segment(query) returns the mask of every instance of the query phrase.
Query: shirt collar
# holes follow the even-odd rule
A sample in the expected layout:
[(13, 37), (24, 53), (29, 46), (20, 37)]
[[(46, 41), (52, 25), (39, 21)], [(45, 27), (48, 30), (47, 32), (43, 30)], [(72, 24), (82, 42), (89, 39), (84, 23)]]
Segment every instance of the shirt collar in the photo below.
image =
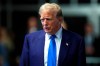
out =
[[(57, 38), (62, 38), (62, 27), (55, 33), (57, 34), (55, 34)], [(51, 35), (46, 33), (46, 35), (45, 35), (47, 39), (49, 39)]]

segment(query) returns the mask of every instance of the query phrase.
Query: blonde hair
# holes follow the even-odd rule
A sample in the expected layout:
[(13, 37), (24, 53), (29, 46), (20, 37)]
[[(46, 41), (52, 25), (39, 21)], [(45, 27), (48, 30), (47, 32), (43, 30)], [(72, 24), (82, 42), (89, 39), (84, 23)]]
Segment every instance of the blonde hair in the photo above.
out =
[(39, 10), (39, 13), (40, 15), (43, 10), (47, 10), (51, 11), (56, 12), (56, 16), (59, 16), (57, 17), (62, 16), (63, 16), (62, 11), (59, 5), (55, 3), (46, 3), (42, 5)]

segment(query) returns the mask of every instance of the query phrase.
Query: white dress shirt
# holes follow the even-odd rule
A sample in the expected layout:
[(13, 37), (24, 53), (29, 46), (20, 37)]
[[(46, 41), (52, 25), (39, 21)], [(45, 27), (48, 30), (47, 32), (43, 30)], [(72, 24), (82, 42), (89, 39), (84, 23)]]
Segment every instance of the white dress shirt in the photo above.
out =
[[(60, 47), (62, 38), (62, 26), (55, 35), (56, 35), (55, 41), (56, 43), (56, 55), (57, 59), (56, 57), (57, 63), (56, 61), (56, 66), (58, 66), (58, 60)], [(44, 53), (44, 65), (47, 66), (48, 53), (49, 43), (50, 43), (50, 39), (49, 39), (51, 35), (50, 35), (46, 33), (45, 36), (45, 40)]]

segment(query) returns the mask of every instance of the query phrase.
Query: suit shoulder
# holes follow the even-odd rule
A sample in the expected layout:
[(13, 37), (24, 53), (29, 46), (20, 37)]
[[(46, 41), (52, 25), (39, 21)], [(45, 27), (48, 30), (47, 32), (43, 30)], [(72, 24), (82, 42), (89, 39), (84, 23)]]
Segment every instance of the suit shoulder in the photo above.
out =
[(29, 38), (34, 37), (38, 37), (43, 34), (46, 33), (42, 30), (38, 30), (40, 31), (33, 32), (25, 35), (25, 37)]
[(70, 37), (78, 39), (82, 39), (82, 36), (75, 32), (68, 30), (64, 30), (66, 33), (66, 35), (67, 33)]

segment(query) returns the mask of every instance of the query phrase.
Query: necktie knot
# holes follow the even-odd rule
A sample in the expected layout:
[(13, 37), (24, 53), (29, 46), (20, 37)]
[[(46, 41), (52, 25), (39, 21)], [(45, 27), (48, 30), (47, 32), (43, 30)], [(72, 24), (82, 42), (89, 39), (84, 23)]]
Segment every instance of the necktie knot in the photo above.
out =
[(51, 34), (50, 39), (55, 39), (56, 37), (56, 35), (52, 35)]

